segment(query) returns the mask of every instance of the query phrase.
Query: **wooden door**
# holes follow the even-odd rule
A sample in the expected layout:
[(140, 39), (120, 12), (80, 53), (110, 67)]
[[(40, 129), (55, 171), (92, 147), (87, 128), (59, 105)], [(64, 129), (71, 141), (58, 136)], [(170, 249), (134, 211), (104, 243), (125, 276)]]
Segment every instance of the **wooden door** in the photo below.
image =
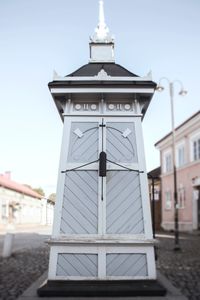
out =
[(68, 151), (67, 160), (67, 165), (66, 163), (67, 170), (65, 174), (62, 212), (60, 231), (62, 234), (69, 235), (98, 234), (98, 163), (97, 163), (99, 152), (99, 126), (98, 122), (72, 122), (71, 126)]
[(123, 122), (118, 121), (116, 122), (106, 122), (106, 150), (108, 161), (108, 169), (106, 181), (106, 233), (111, 234), (140, 234), (144, 232), (143, 217), (140, 180), (140, 176), (138, 160), (138, 156), (136, 142), (135, 127), (133, 122)]

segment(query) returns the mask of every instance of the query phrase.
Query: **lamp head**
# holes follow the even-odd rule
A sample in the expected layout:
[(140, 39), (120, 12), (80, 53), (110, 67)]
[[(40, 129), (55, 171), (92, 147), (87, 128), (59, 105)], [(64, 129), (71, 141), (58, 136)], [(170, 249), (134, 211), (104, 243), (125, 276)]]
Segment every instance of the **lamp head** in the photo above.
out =
[(164, 89), (164, 87), (159, 84), (158, 84), (156, 88), (156, 89), (158, 92), (162, 92)]
[(186, 96), (188, 92), (189, 91), (187, 91), (183, 89), (181, 89), (181, 92), (180, 90), (179, 95), (184, 96)]

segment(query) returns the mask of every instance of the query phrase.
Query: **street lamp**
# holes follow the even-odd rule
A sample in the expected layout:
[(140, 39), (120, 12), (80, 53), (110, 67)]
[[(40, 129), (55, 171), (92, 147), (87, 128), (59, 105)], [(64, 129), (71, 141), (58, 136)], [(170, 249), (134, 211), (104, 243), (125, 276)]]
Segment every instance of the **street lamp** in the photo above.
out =
[(180, 250), (179, 239), (179, 232), (178, 207), (177, 186), (177, 174), (176, 170), (175, 149), (175, 135), (174, 114), (174, 84), (177, 83), (181, 86), (180, 87), (179, 95), (183, 96), (187, 95), (187, 91), (183, 88), (183, 83), (179, 80), (170, 81), (168, 78), (164, 77), (162, 78), (161, 78), (158, 85), (157, 86), (156, 90), (160, 92), (161, 92), (165, 89), (164, 88), (161, 84), (162, 81), (167, 81), (169, 87), (169, 91), (171, 107), (171, 116), (172, 136), (172, 153), (173, 171), (174, 191), (174, 240), (175, 244), (174, 246), (174, 250), (176, 251)]

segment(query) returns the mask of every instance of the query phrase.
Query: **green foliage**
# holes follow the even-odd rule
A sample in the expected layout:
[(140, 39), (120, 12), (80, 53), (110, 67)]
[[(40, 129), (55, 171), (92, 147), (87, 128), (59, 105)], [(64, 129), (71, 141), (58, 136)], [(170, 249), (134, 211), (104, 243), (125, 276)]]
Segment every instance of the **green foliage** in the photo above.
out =
[(54, 202), (55, 202), (56, 198), (56, 193), (53, 193), (49, 195), (48, 199)]
[(40, 187), (36, 188), (33, 188), (33, 192), (34, 191), (41, 195), (41, 196), (45, 196), (45, 194), (44, 190)]

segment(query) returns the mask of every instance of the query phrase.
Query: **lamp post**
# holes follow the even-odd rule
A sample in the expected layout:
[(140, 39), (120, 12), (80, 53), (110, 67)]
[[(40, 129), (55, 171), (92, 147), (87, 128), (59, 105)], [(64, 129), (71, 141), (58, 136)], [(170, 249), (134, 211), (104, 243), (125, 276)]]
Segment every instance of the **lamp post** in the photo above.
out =
[(172, 152), (173, 172), (174, 193), (174, 243), (175, 241), (174, 250), (176, 251), (180, 250), (179, 239), (179, 226), (178, 205), (177, 184), (176, 159), (175, 158), (175, 133), (174, 112), (174, 87), (175, 83), (179, 84), (181, 88), (180, 87), (179, 95), (184, 96), (188, 93), (187, 92), (183, 87), (182, 81), (178, 80), (170, 81), (168, 78), (164, 77), (162, 78), (161, 78), (158, 85), (157, 86), (157, 91), (161, 92), (165, 89), (164, 88), (161, 84), (162, 81), (167, 81), (169, 89), (170, 100), (171, 108), (171, 116), (172, 136)]

